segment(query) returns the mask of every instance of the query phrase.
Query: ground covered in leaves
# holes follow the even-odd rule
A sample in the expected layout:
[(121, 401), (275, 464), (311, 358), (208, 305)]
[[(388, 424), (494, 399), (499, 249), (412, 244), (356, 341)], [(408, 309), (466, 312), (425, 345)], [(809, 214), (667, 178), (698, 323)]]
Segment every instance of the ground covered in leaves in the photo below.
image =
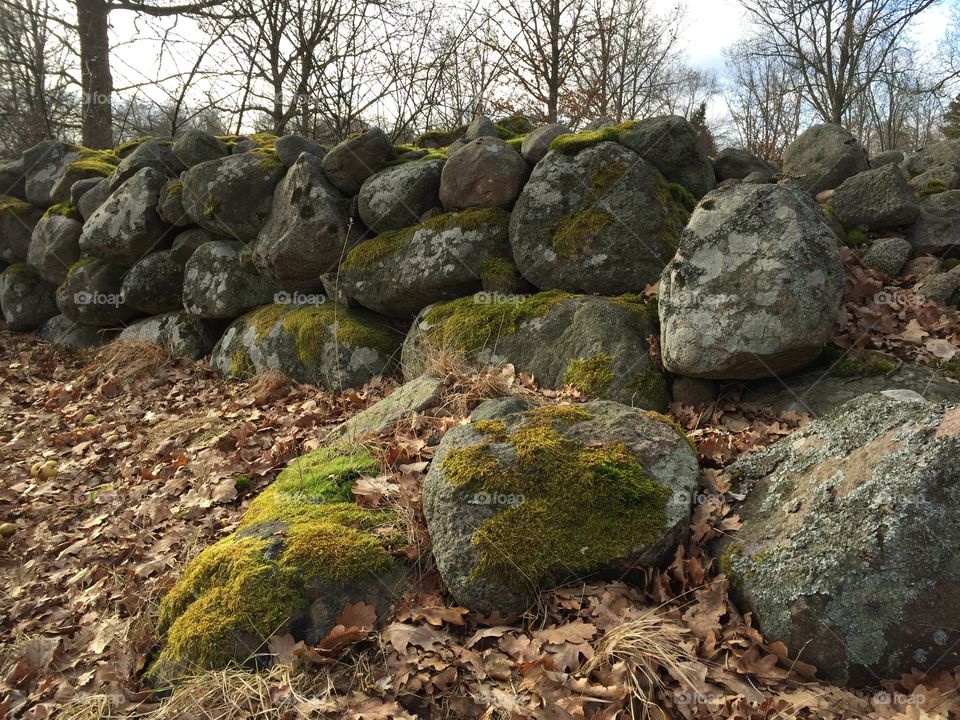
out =
[[(147, 718), (327, 717), (364, 718), (865, 717), (960, 718), (960, 674), (908, 675), (870, 692), (852, 692), (817, 682), (814, 668), (765, 640), (729, 599), (726, 581), (704, 550), (706, 542), (739, 526), (720, 469), (746, 452), (766, 446), (805, 423), (807, 417), (742, 403), (733, 391), (707, 407), (673, 406), (671, 411), (698, 445), (704, 473), (690, 536), (668, 567), (626, 579), (569, 585), (544, 594), (539, 606), (524, 616), (485, 617), (451, 605), (433, 569), (419, 505), (421, 481), (440, 437), (485, 396), (509, 391), (551, 401), (579, 402), (576, 391), (546, 392), (510, 368), (485, 376), (448, 375), (444, 405), (429, 416), (416, 417), (382, 440), (385, 460), (380, 475), (358, 481), (355, 493), (360, 504), (401, 507), (412, 523), (407, 556), (419, 560), (420, 583), (387, 618), (360, 603), (344, 608), (338, 628), (314, 648), (278, 635), (262, 650), (274, 664), (256, 675), (237, 670), (199, 674), (176, 689), (146, 687), (139, 679), (157, 647), (153, 629), (157, 605), (186, 560), (234, 528), (248, 502), (292, 459), (322, 444), (325, 431), (394, 389), (391, 381), (335, 396), (273, 376), (250, 382), (222, 379), (203, 363), (170, 360), (153, 345), (111, 345), (97, 352), (53, 349), (35, 337), (0, 329), (0, 612), (0, 717)], [(847, 296), (834, 341), (838, 348), (949, 369), (960, 341), (958, 315), (916, 299), (913, 283), (889, 281), (862, 269), (849, 253)]]

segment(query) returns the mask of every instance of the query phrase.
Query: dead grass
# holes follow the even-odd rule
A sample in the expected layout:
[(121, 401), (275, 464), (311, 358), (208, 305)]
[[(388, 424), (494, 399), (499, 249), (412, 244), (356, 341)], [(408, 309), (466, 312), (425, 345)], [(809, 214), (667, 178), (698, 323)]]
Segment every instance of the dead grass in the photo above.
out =
[(89, 387), (104, 379), (112, 379), (122, 383), (130, 382), (149, 372), (153, 373), (171, 364), (173, 359), (170, 353), (159, 344), (140, 340), (111, 342), (98, 352), (93, 359), (81, 372), (79, 379), (84, 386)]

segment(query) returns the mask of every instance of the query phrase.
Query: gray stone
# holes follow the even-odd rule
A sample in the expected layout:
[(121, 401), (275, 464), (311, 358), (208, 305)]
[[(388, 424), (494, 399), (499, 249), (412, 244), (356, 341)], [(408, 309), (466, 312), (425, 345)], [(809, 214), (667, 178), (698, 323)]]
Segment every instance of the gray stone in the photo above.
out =
[(924, 279), (917, 289), (917, 295), (921, 298), (933, 301), (941, 305), (956, 305), (957, 292), (960, 288), (960, 274), (954, 271), (943, 273), (933, 274)]
[(715, 188), (716, 181), (712, 165), (691, 124), (680, 116), (665, 116), (641, 120), (620, 134), (620, 142), (656, 167), (669, 181), (681, 184), (698, 198)]
[(122, 184), (145, 168), (150, 168), (157, 174), (165, 178), (174, 178), (179, 176), (186, 168), (173, 152), (174, 140), (168, 137), (158, 137), (146, 141), (141, 144), (121, 161), (113, 175), (109, 180), (111, 189), (115, 190)]
[(535, 165), (547, 154), (551, 142), (558, 136), (573, 132), (564, 125), (555, 123), (539, 127), (526, 135), (521, 144), (521, 155), (531, 166)]
[(172, 260), (172, 250), (160, 250), (146, 255), (129, 269), (122, 283), (121, 291), (128, 305), (136, 310), (147, 314), (155, 315), (181, 309), (185, 268)]
[(389, 139), (380, 128), (374, 128), (355, 137), (345, 140), (330, 150), (322, 159), (323, 168), (330, 182), (339, 190), (347, 195), (355, 195), (360, 189), (364, 181), (395, 157), (393, 146)]
[(861, 264), (868, 269), (876, 270), (892, 277), (897, 276), (903, 268), (913, 251), (913, 247), (910, 242), (902, 238), (883, 238), (875, 240), (868, 249), (861, 260)]
[(495, 295), (486, 293), (437, 304), (424, 309), (414, 322), (404, 343), (402, 364), (406, 379), (412, 379), (429, 370), (429, 360), (443, 353), (452, 354), (475, 366), (499, 366), (512, 363), (516, 371), (531, 374), (541, 387), (558, 388), (569, 383), (586, 395), (613, 400), (648, 409), (663, 410), (668, 402), (666, 381), (659, 367), (651, 358), (647, 338), (657, 331), (653, 301), (639, 302), (634, 295), (615, 298), (574, 295), (553, 291), (528, 297)]
[(905, 157), (903, 152), (899, 150), (892, 150), (879, 153), (869, 159), (870, 168), (877, 168), (889, 165), (899, 165), (904, 161)]
[(56, 293), (56, 303), (61, 313), (70, 320), (81, 324), (99, 327), (115, 326), (127, 321), (136, 315), (136, 311), (126, 303), (121, 290), (126, 270), (94, 258), (85, 258), (72, 266), (63, 284), (58, 287)]
[(448, 211), (478, 207), (510, 207), (518, 196), (529, 174), (529, 167), (520, 154), (504, 141), (493, 137), (483, 137), (469, 142), (446, 162), (442, 170), (439, 196), (444, 209)]
[(34, 269), (21, 263), (8, 266), (0, 275), (0, 309), (9, 329), (17, 331), (31, 330), (39, 327), (49, 319), (58, 314), (54, 286), (44, 281)]
[(255, 239), (269, 217), (275, 188), (286, 173), (286, 168), (272, 151), (254, 151), (201, 163), (190, 168), (181, 178), (183, 182), (182, 202), (185, 211), (192, 221), (208, 231), (233, 239), (248, 242)]
[(443, 379), (435, 376), (425, 375), (407, 382), (382, 400), (352, 417), (332, 430), (329, 439), (353, 442), (362, 437), (389, 431), (400, 421), (438, 405), (445, 385)]
[(278, 370), (297, 382), (319, 385), (331, 391), (360, 387), (376, 376), (393, 372), (403, 336), (383, 319), (370, 313), (348, 309), (328, 303), (317, 305), (267, 305), (239, 318), (224, 333), (211, 355), (211, 364), (223, 374), (242, 375), (258, 374)]
[(916, 176), (938, 167), (949, 165), (960, 165), (960, 139), (952, 139), (933, 143), (907, 157), (903, 163), (910, 178)]
[(536, 165), (517, 202), (511, 217), (510, 239), (515, 261), (522, 275), (540, 289), (558, 288), (566, 290), (610, 295), (641, 290), (646, 284), (655, 282), (675, 251), (688, 213), (671, 194), (666, 182), (654, 167), (618, 143), (603, 142), (571, 155), (553, 150)]
[(508, 226), (511, 218), (506, 211), (491, 208), (471, 210), (437, 216), (422, 224), (362, 242), (349, 252), (340, 267), (339, 284), (344, 294), (371, 310), (391, 317), (412, 318), (423, 308), (433, 303), (471, 295), (481, 289), (483, 275), (489, 264), (509, 255)]
[(229, 151), (225, 143), (210, 135), (198, 130), (188, 130), (173, 144), (171, 149), (173, 154), (180, 162), (186, 168), (208, 161), (217, 159), (228, 155)]
[(190, 313), (205, 319), (235, 319), (252, 308), (272, 302), (276, 289), (264, 278), (257, 274), (245, 271), (240, 266), (240, 254), (244, 246), (237, 241), (217, 240), (202, 244), (195, 250), (186, 263), (183, 285), (183, 307)]
[(500, 137), (496, 126), (486, 115), (480, 115), (473, 120), (467, 127), (463, 137), (468, 142), (483, 137)]
[(43, 210), (17, 198), (0, 196), (0, 261), (11, 264), (26, 261), (33, 231), (44, 214)]
[(45, 281), (55, 286), (60, 285), (65, 279), (69, 268), (80, 259), (80, 249), (79, 242), (83, 225), (79, 220), (56, 214), (49, 214), (40, 219), (33, 231), (27, 255), (27, 261), (40, 275)]
[(932, 253), (937, 255), (956, 254), (960, 247), (960, 189), (934, 194), (924, 199), (920, 204), (921, 212), (907, 236), (915, 251)]
[(40, 335), (41, 339), (54, 345), (61, 346), (85, 348), (98, 346), (110, 340), (116, 332), (84, 325), (71, 320), (61, 313), (50, 318), (40, 329)]
[(244, 154), (261, 147), (260, 143), (247, 137), (236, 142), (230, 150), (231, 154), (236, 155)]
[(906, 277), (923, 278), (941, 271), (942, 263), (940, 259), (932, 256), (922, 255), (911, 259), (907, 262), (902, 271), (902, 275)]
[(94, 213), (110, 196), (112, 191), (110, 187), (109, 179), (103, 179), (82, 195), (78, 204), (78, 208), (85, 221), (90, 219)]
[(315, 141), (299, 135), (291, 134), (279, 138), (274, 142), (274, 147), (281, 162), (288, 167), (292, 167), (299, 157), (304, 152), (322, 159), (326, 151)]
[(446, 153), (448, 159), (454, 155), (457, 152), (462, 149), (466, 146), (467, 142), (461, 138), (454, 141), (446, 148)]
[(18, 159), (0, 161), (0, 195), (4, 195), (23, 200), (27, 200), (26, 191), (26, 178), (24, 162), (22, 157)]
[(158, 343), (174, 357), (184, 357), (198, 360), (210, 353), (220, 336), (221, 328), (218, 323), (203, 320), (184, 311), (163, 314), (136, 322), (124, 329), (118, 336), (119, 341), (137, 340)]
[(846, 226), (862, 227), (873, 231), (908, 225), (915, 221), (919, 214), (920, 208), (898, 166), (888, 165), (879, 168), (862, 172), (845, 180), (834, 192), (830, 199), (831, 206)]
[[(617, 403), (600, 401), (576, 406), (539, 408), (486, 420), (486, 425), (466, 424), (449, 430), (440, 443), (424, 482), (423, 509), (439, 574), (456, 602), (477, 612), (524, 611), (542, 590), (593, 575), (622, 577), (626, 571), (666, 562), (685, 533), (690, 522), (691, 498), (697, 490), (698, 469), (696, 456), (687, 441), (669, 424)], [(484, 484), (494, 472), (494, 488)], [(538, 453), (535, 443), (545, 444)]]
[(810, 196), (784, 185), (741, 185), (713, 192), (700, 202), (684, 232), (677, 254), (662, 273), (659, 294), (662, 357), (665, 367), (674, 374), (715, 379), (751, 379), (792, 372), (803, 368), (818, 356), (831, 333), (843, 294), (844, 272), (835, 237)]
[(724, 148), (717, 156), (713, 163), (717, 182), (729, 179), (738, 179), (743, 180), (754, 173), (762, 173), (767, 177), (771, 177), (778, 170), (774, 165), (741, 149), (735, 148)]
[(183, 228), (192, 225), (192, 221), (186, 213), (183, 204), (183, 183), (178, 179), (170, 179), (164, 185), (161, 191), (157, 207), (158, 214), (163, 221), (175, 227)]
[(25, 151), (22, 158), (25, 177), (25, 190), (26, 200), (38, 207), (45, 208), (53, 203), (51, 193), (64, 167), (80, 156), (74, 147), (55, 140), (45, 140)]
[(73, 186), (83, 181), (98, 182), (105, 179), (109, 181), (115, 169), (114, 160), (108, 161), (104, 158), (95, 156), (89, 157), (90, 151), (85, 150), (75, 155), (70, 154), (59, 169), (50, 192), (50, 201), (55, 204), (66, 203), (70, 201)]
[(82, 198), (89, 191), (98, 186), (101, 182), (105, 182), (103, 178), (96, 177), (78, 180), (71, 186), (69, 200), (69, 204), (74, 207), (79, 208)]
[(910, 181), (910, 185), (923, 195), (930, 195), (942, 190), (960, 189), (960, 165), (946, 165), (931, 169), (914, 177)]
[(178, 234), (174, 239), (171, 248), (170, 259), (184, 268), (187, 262), (193, 254), (202, 244), (216, 240), (222, 240), (223, 238), (212, 234), (201, 228), (191, 228)]
[(742, 182), (745, 184), (767, 184), (775, 182), (771, 173), (758, 171), (756, 172), (752, 172), (743, 178)]
[(159, 216), (157, 207), (166, 177), (150, 167), (145, 167), (112, 193), (84, 224), (80, 242), (81, 250), (104, 261), (118, 266), (129, 267), (147, 253), (168, 245), (171, 239), (170, 228)]
[(783, 642), (789, 651), (816, 666), (819, 676), (836, 684), (869, 687), (919, 668), (924, 671), (955, 667), (960, 661), (960, 556), (957, 552), (960, 499), (960, 406), (901, 401), (879, 395), (864, 395), (761, 452), (748, 455), (730, 468), (735, 490), (748, 496), (736, 510), (743, 526), (715, 547), (741, 610), (751, 612), (768, 642)]
[(349, 224), (347, 199), (325, 178), (320, 158), (305, 153), (296, 161), (276, 188), (269, 218), (251, 248), (251, 259), (257, 270), (278, 288), (294, 291), (313, 291), (323, 287), (319, 276), (336, 268), (344, 254)]
[(841, 126), (828, 124), (811, 127), (794, 140), (786, 149), (783, 156), (783, 173), (791, 179), (791, 183), (814, 196), (825, 190), (836, 188), (847, 178), (869, 169), (867, 154), (856, 138)]
[(441, 160), (412, 161), (382, 170), (365, 181), (358, 194), (358, 209), (361, 220), (373, 231), (379, 233), (400, 229), (417, 223), (427, 211), (440, 206), (439, 192), (442, 171), (445, 161)]

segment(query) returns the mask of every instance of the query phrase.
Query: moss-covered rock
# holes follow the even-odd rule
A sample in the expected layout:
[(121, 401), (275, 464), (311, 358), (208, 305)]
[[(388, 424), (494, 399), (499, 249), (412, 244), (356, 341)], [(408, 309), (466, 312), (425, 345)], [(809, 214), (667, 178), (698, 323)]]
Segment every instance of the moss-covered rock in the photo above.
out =
[[(650, 356), (646, 338), (656, 333), (655, 304), (630, 295), (613, 298), (574, 295), (558, 291), (549, 291), (528, 297), (484, 293), (430, 306), (420, 313), (409, 333), (403, 347), (403, 366), (408, 378), (416, 377), (428, 367), (428, 358), (439, 353), (452, 353), (478, 365), (513, 364), (517, 371), (530, 373), (545, 387), (557, 388), (568, 382), (579, 381), (583, 392), (649, 409), (663, 409), (667, 401), (666, 383), (662, 373)], [(595, 358), (610, 357), (602, 374), (611, 376), (608, 382), (596, 382), (599, 372), (586, 373), (585, 364), (599, 365)], [(586, 374), (592, 375), (593, 383), (585, 380)]]
[(440, 206), (439, 192), (441, 173), (445, 160), (416, 160), (384, 169), (366, 180), (360, 190), (357, 200), (358, 214), (368, 228), (378, 233), (401, 229), (417, 223), (425, 213)]
[(484, 419), (449, 431), (441, 442), (424, 485), (423, 504), (438, 569), (457, 602), (478, 611), (523, 610), (543, 588), (609, 570), (620, 575), (626, 570), (661, 561), (668, 557), (687, 526), (698, 475), (696, 455), (669, 424), (617, 403), (595, 402), (580, 406), (548, 406), (506, 415), (483, 413)]
[(75, 183), (85, 180), (108, 178), (113, 174), (121, 159), (110, 150), (94, 150), (86, 148), (78, 148), (72, 159), (62, 165), (50, 191), (51, 202), (60, 203), (69, 201), (71, 190)]
[(601, 142), (571, 154), (561, 151), (551, 152), (536, 165), (518, 200), (511, 217), (510, 238), (515, 260), (522, 275), (540, 289), (558, 288), (563, 290), (607, 294), (634, 292), (655, 281), (676, 250), (689, 213), (658, 171), (631, 151), (614, 142)]
[(27, 202), (8, 195), (0, 195), (0, 261), (12, 264), (26, 261), (33, 230), (43, 215), (43, 210), (34, 206)]
[(659, 170), (669, 181), (682, 185), (698, 198), (715, 188), (716, 182), (713, 167), (691, 123), (679, 116), (663, 116), (646, 119), (623, 126), (618, 138), (619, 142), (635, 152)]
[(57, 286), (63, 282), (70, 266), (79, 260), (80, 256), (79, 242), (82, 230), (82, 223), (79, 217), (52, 213), (48, 211), (37, 224), (32, 234), (26, 260), (47, 282)]
[(509, 257), (508, 227), (510, 214), (497, 208), (482, 208), (434, 216), (418, 225), (386, 233), (362, 242), (349, 251), (340, 267), (339, 282), (344, 293), (367, 308), (391, 317), (412, 318), (428, 304), (461, 297), (480, 291), (483, 264), (490, 259)]
[(815, 665), (820, 676), (839, 684), (873, 685), (919, 668), (927, 671), (960, 663), (960, 556), (957, 552), (960, 499), (960, 479), (956, 458), (960, 452), (960, 406), (930, 404), (913, 394), (909, 401), (879, 395), (863, 395), (763, 451), (747, 456), (729, 470), (746, 499), (737, 510), (743, 526), (714, 548), (742, 611), (751, 612), (768, 640), (781, 642), (805, 661)]
[(380, 128), (373, 128), (343, 141), (331, 149), (322, 159), (323, 169), (331, 183), (340, 191), (347, 195), (354, 195), (359, 191), (365, 180), (394, 158), (393, 144)]
[(199, 244), (186, 262), (183, 283), (183, 307), (192, 314), (205, 319), (231, 319), (236, 318), (251, 309), (273, 301), (277, 289), (258, 273), (246, 271), (241, 264), (241, 256), (245, 248), (242, 243), (223, 240), (215, 240)]
[(115, 326), (127, 321), (137, 314), (135, 310), (127, 304), (122, 292), (122, 285), (126, 272), (124, 268), (108, 264), (93, 257), (89, 257), (80, 260), (71, 266), (63, 283), (56, 290), (56, 302), (61, 313), (74, 322), (95, 327), (104, 327)]
[(212, 321), (207, 321), (185, 312), (180, 311), (161, 314), (134, 323), (125, 328), (118, 336), (119, 341), (134, 340), (153, 342), (162, 346), (174, 357), (182, 357), (198, 359), (208, 355), (217, 342), (223, 329), (223, 324)]
[(158, 137), (149, 139), (140, 143), (128, 154), (124, 156), (109, 180), (111, 189), (115, 190), (128, 179), (145, 168), (150, 168), (155, 172), (166, 178), (174, 178), (179, 176), (186, 168), (173, 152), (174, 140), (168, 137)]
[(400, 586), (402, 565), (393, 554), (404, 541), (397, 516), (390, 512), (363, 509), (353, 503), (350, 490), (357, 477), (377, 474), (380, 463), (361, 447), (322, 448), (294, 461), (248, 508), (238, 530), (197, 555), (159, 606), (158, 630), (163, 636), (163, 647), (149, 674), (156, 681), (170, 681), (196, 668), (217, 669), (233, 664), (254, 665), (269, 636), (288, 632), (312, 645), (330, 632), (347, 603), (362, 601), (374, 605), (382, 617), (393, 600), (393, 588)]
[(396, 364), (403, 335), (381, 318), (367, 312), (351, 310), (332, 303), (302, 306), (277, 304), (263, 306), (241, 317), (228, 328), (212, 353), (211, 363), (224, 374), (255, 374), (278, 369), (296, 381), (320, 385), (331, 390), (361, 386), (375, 376), (392, 372)]
[(191, 167), (200, 163), (221, 158), (229, 153), (229, 149), (224, 142), (213, 136), (198, 130), (188, 130), (172, 145), (171, 150), (178, 160), (187, 168)]
[(12, 264), (0, 273), (0, 309), (9, 328), (13, 330), (33, 330), (58, 313), (55, 297), (55, 287), (47, 282), (30, 266), (23, 264)]
[(51, 194), (64, 168), (75, 160), (79, 159), (82, 148), (54, 140), (45, 140), (23, 152), (23, 169), (25, 177), (25, 199), (35, 206), (45, 208), (54, 203)]

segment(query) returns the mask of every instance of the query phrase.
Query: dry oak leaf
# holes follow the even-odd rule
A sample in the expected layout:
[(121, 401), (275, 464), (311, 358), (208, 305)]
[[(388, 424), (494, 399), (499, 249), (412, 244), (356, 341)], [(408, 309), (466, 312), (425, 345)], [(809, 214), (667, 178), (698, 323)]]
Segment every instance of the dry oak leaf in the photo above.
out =
[(382, 633), (383, 639), (390, 643), (397, 652), (402, 654), (406, 652), (407, 648), (412, 645), (425, 650), (431, 650), (446, 645), (450, 640), (450, 636), (443, 632), (434, 629), (428, 625), (412, 625), (399, 622), (394, 622), (385, 628)]

